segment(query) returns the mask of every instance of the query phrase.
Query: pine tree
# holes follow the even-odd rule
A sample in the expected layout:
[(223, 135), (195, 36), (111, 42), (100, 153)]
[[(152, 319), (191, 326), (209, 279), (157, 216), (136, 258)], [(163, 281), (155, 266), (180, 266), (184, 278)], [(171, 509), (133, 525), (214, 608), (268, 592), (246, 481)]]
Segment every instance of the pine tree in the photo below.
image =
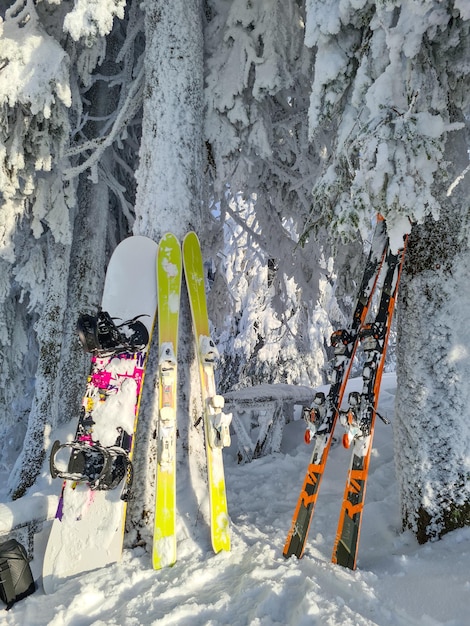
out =
[(400, 304), (396, 441), (397, 461), (404, 525), (411, 528), (421, 541), (437, 537), (454, 528), (469, 523), (469, 491), (465, 458), (470, 441), (466, 422), (468, 418), (467, 386), (468, 360), (453, 361), (447, 351), (455, 349), (458, 341), (454, 330), (448, 328), (450, 294), (455, 290), (465, 298), (464, 276), (468, 261), (467, 213), (468, 197), (468, 149), (469, 73), (468, 69), (470, 14), (464, 2), (397, 2), (392, 5), (369, 0), (358, 7), (352, 3), (325, 2), (307, 2), (306, 42), (316, 48), (315, 69), (309, 117), (311, 137), (327, 134), (324, 173), (314, 189), (314, 204), (327, 207), (326, 218), (345, 239), (358, 231), (366, 238), (372, 216), (379, 211), (387, 220), (392, 246), (399, 247), (403, 234), (412, 228)]
[[(96, 13), (96, 4), (34, 3), (30, 0), (18, 0), (5, 12), (0, 43), (3, 63), (0, 75), (1, 123), (0, 151), (1, 155), (0, 192), (2, 196), (0, 262), (2, 266), (1, 313), (2, 386), (0, 401), (5, 417), (0, 428), (5, 439), (13, 442), (2, 459), (8, 468), (17, 459), (8, 483), (13, 498), (22, 495), (38, 474), (48, 446), (47, 434), (51, 428), (76, 417), (88, 360), (79, 351), (74, 328), (78, 313), (98, 306), (107, 258), (117, 242), (131, 229), (134, 220), (132, 190), (129, 173), (134, 169), (136, 132), (135, 115), (140, 104), (138, 77), (134, 81), (132, 73), (139, 60), (139, 15), (131, 6), (123, 23), (132, 25), (127, 35), (113, 19), (124, 18), (124, 3), (119, 0)], [(113, 108), (107, 84), (111, 84), (117, 108)]]
[[(216, 336), (222, 347), (223, 360), (219, 378), (223, 389), (269, 382), (322, 384), (326, 356), (324, 346), (331, 331), (330, 318), (321, 314), (327, 307), (332, 311), (333, 322), (340, 323), (341, 315), (333, 306), (336, 268), (330, 263), (332, 251), (323, 230), (315, 237), (301, 239), (307, 223), (317, 221), (317, 214), (311, 214), (311, 191), (318, 173), (320, 160), (316, 142), (309, 142), (307, 117), (313, 53), (303, 45), (305, 16), (302, 3), (291, 0), (261, 0), (257, 2), (212, 0), (206, 3), (209, 8), (206, 32), (206, 144), (213, 217), (208, 245), (213, 249), (213, 285), (209, 296)], [(222, 310), (216, 304), (227, 290), (233, 295)]]

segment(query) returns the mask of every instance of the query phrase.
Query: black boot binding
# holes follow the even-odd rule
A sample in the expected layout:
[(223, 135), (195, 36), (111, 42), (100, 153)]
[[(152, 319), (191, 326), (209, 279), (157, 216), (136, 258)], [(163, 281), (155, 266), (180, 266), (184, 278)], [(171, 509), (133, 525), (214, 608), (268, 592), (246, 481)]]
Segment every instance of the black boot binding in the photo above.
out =
[[(77, 322), (77, 330), (80, 341), (85, 351), (100, 357), (106, 357), (125, 352), (135, 353), (141, 350), (148, 344), (149, 338), (149, 333), (145, 326), (138, 318), (143, 316), (138, 316), (117, 326), (107, 312), (100, 310), (97, 316), (85, 314), (80, 315)], [(128, 330), (128, 335), (123, 331)]]
[[(132, 464), (126, 451), (118, 446), (104, 447), (97, 443), (79, 442), (75, 441), (62, 444), (58, 440), (53, 443), (50, 458), (50, 470), (52, 478), (58, 477), (76, 482), (87, 482), (91, 490), (113, 490), (126, 478), (121, 497), (126, 502), (130, 496), (130, 492), (133, 480), (133, 469)], [(65, 448), (71, 448), (71, 454), (67, 470), (60, 470), (56, 464), (56, 455)]]

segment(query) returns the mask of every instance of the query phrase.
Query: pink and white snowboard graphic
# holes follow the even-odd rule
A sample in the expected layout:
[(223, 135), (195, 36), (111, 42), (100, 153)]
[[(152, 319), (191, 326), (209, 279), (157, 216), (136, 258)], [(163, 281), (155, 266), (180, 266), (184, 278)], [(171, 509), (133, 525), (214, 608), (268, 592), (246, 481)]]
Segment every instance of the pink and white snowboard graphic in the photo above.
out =
[[(43, 567), (43, 586), (46, 593), (52, 593), (62, 581), (72, 576), (92, 570), (120, 560), (121, 556), (127, 503), (121, 498), (126, 478), (115, 488), (107, 491), (91, 490), (85, 482), (63, 481), (56, 516), (53, 522), (46, 550)], [(134, 354), (125, 353), (105, 358), (93, 356), (81, 409), (76, 411), (80, 426), (87, 419), (87, 434), (80, 437), (83, 441), (97, 442), (104, 447), (117, 445), (127, 451), (132, 460), (134, 434), (136, 426), (148, 349), (147, 345), (143, 350)], [(101, 307), (120, 323), (138, 317), (145, 324), (151, 338), (156, 308), (156, 263), (157, 245), (147, 237), (135, 236), (124, 240), (113, 253), (107, 271)]]

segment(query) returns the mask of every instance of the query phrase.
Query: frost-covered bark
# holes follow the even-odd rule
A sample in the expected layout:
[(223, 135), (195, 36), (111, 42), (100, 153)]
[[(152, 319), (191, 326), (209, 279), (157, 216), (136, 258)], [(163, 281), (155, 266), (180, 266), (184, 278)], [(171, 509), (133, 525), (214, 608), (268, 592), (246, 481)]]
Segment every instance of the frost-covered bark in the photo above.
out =
[(203, 104), (202, 100), (203, 60), (202, 8), (200, 0), (178, 1), (173, 3), (149, 1), (145, 3), (145, 27), (146, 39), (144, 107), (139, 171), (135, 174), (138, 181), (135, 233), (144, 234), (158, 240), (164, 232), (171, 230), (180, 238), (186, 233), (189, 223), (198, 231), (201, 221), (202, 177), (202, 136)]
[(50, 234), (47, 247), (45, 262), (47, 269), (46, 277), (47, 285), (44, 304), (40, 316), (35, 325), (38, 347), (38, 364), (35, 374), (35, 390), (22, 451), (17, 460), (16, 466), (10, 477), (9, 485), (13, 498), (20, 497), (34, 481), (40, 469), (45, 456), (44, 436), (48, 426), (57, 422), (61, 398), (60, 389), (58, 385), (63, 328), (67, 306), (67, 292), (66, 288), (70, 261), (70, 247), (54, 241)]
[(89, 355), (85, 354), (77, 338), (76, 327), (78, 313), (96, 314), (102, 292), (109, 249), (107, 242), (107, 232), (110, 227), (108, 207), (110, 199), (109, 187), (102, 181), (95, 184), (88, 180), (81, 180), (77, 190), (81, 205), (87, 207), (87, 211), (80, 211), (75, 220), (74, 234), (70, 254), (72, 262), (68, 277), (67, 290), (69, 298), (61, 336), (61, 365), (58, 373), (60, 394), (60, 405), (56, 419), (52, 420), (52, 427), (78, 419), (80, 403), (84, 390), (84, 381), (90, 366)]
[(450, 169), (454, 176), (447, 181), (448, 196), (441, 204), (441, 218), (437, 223), (430, 219), (423, 225), (413, 229), (400, 295), (399, 349), (398, 353), (395, 440), (397, 471), (400, 488), (403, 524), (415, 532), (420, 542), (438, 538), (447, 532), (470, 523), (470, 385), (470, 333), (468, 329), (470, 310), (470, 293), (467, 285), (470, 268), (470, 179), (468, 175), (457, 182), (457, 177), (468, 167), (467, 136), (449, 139), (446, 157), (452, 165)]
[[(203, 17), (201, 0), (176, 0), (172, 2), (150, 0), (144, 3), (146, 36), (144, 104), (139, 168), (136, 174), (138, 184), (136, 197), (134, 233), (148, 236), (158, 241), (164, 233), (171, 231), (181, 239), (192, 228), (203, 238), (202, 219), (203, 118)], [(133, 529), (126, 541), (152, 543), (155, 483), (155, 441), (158, 412), (158, 344), (155, 336), (147, 365), (146, 382), (141, 406), (136, 444), (139, 448), (139, 454), (135, 459), (136, 485), (135, 498), (129, 507), (129, 516)], [(178, 363), (186, 365), (179, 368), (178, 423), (178, 446), (192, 446), (191, 461), (198, 465), (190, 469), (195, 487), (200, 483), (200, 473), (204, 451), (203, 434), (190, 427), (194, 419), (193, 410), (201, 414), (198, 380), (199, 373), (194, 360), (188, 302), (184, 292), (180, 309), (180, 334)], [(180, 463), (188, 463), (188, 454), (178, 453), (180, 467), (178, 473), (182, 478), (184, 470)]]

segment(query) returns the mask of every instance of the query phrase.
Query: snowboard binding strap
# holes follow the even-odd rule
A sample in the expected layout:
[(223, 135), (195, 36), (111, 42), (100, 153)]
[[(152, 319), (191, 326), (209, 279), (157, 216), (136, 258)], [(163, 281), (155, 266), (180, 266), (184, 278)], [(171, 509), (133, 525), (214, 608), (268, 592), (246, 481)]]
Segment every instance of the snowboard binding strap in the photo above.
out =
[[(91, 490), (101, 491), (115, 489), (125, 477), (125, 483), (121, 497), (126, 502), (130, 496), (130, 492), (133, 481), (133, 467), (128, 455), (123, 449), (117, 446), (104, 447), (96, 443), (88, 443), (77, 441), (69, 442), (62, 444), (58, 440), (53, 443), (50, 458), (50, 470), (52, 478), (59, 478), (76, 482), (86, 482)], [(71, 454), (67, 469), (62, 469), (57, 466), (57, 455), (65, 448), (71, 449)]]
[(106, 311), (99, 310), (98, 315), (80, 314), (77, 323), (77, 330), (80, 341), (85, 351), (102, 358), (125, 352), (135, 353), (145, 348), (149, 341), (149, 334), (147, 328), (139, 319), (141, 315), (117, 325)]

